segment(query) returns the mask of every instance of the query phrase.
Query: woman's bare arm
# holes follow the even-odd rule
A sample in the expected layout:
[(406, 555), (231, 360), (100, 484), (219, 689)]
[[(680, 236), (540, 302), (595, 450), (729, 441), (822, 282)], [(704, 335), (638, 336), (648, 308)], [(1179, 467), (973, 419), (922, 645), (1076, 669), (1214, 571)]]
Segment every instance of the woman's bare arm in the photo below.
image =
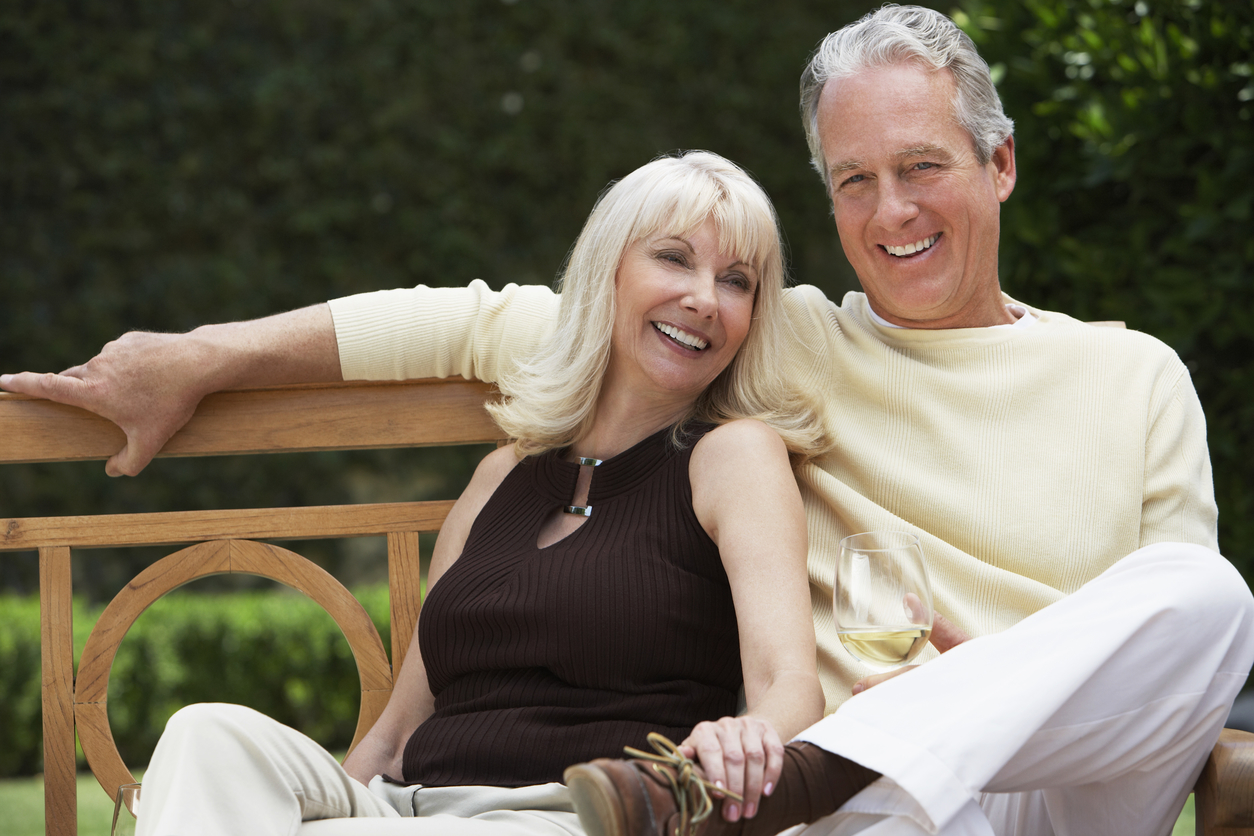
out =
[(744, 807), (727, 800), (722, 814), (730, 820), (755, 814), (762, 793), (769, 794), (778, 780), (783, 756), (783, 742), (821, 718), (824, 702), (817, 672), (816, 649), (806, 566), (807, 534), (802, 500), (781, 438), (761, 422), (742, 420), (712, 430), (696, 445), (690, 467), (695, 512), (718, 547), (730, 582), (737, 616), (747, 707), (746, 715), (698, 725), (683, 745), (698, 756), (707, 776), (744, 795)]

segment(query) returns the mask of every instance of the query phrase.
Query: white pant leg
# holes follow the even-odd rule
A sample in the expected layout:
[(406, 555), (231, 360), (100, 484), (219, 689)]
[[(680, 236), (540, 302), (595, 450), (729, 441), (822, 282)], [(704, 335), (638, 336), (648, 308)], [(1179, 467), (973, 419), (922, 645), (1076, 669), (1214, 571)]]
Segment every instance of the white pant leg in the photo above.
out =
[[(1133, 553), (1074, 594), (1001, 633), (969, 641), (928, 664), (852, 698), (839, 711), (797, 736), (873, 768), (891, 779), (923, 812), (924, 831), (949, 833), (948, 824), (967, 820), (980, 793), (1041, 792), (1029, 805), (1034, 820), (1024, 823), (1035, 833), (1167, 834), (1254, 660), (1254, 601), (1243, 579), (1226, 560), (1206, 548), (1180, 544), (1157, 544)], [(1025, 805), (991, 802), (989, 812), (1015, 820)], [(996, 821), (984, 833), (1022, 833), (1017, 821)], [(904, 811), (886, 803), (880, 813), (893, 816)], [(1050, 822), (1037, 821), (1042, 801)]]
[(398, 817), (398, 812), (346, 773), (332, 755), (308, 737), (246, 707), (222, 704), (198, 704), (181, 709), (169, 721), (145, 773), (136, 836), (235, 836), (246, 833), (258, 836), (294, 836), (303, 820), (353, 816)]

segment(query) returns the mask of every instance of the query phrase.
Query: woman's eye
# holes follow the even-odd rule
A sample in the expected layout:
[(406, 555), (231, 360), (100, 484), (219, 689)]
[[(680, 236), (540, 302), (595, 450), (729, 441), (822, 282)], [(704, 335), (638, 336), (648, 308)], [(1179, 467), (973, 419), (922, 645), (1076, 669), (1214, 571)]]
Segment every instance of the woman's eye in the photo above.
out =
[(738, 274), (735, 274), (725, 277), (724, 281), (739, 290), (748, 291), (753, 289), (752, 282), (745, 276)]
[(657, 257), (661, 260), (681, 266), (685, 266), (688, 263), (682, 254), (670, 251), (664, 251), (666, 252), (659, 253)]

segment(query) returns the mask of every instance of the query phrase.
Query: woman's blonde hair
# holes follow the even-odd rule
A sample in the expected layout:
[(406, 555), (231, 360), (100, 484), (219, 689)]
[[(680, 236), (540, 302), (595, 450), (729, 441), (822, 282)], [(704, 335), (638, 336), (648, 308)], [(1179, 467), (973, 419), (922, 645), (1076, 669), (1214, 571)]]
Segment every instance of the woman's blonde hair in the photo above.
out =
[(785, 280), (778, 224), (772, 204), (760, 186), (738, 166), (712, 152), (692, 151), (651, 161), (611, 186), (599, 199), (571, 251), (559, 283), (561, 302), (555, 333), (537, 355), (498, 382), (505, 399), (488, 407), (495, 421), (515, 442), (520, 457), (570, 445), (589, 430), (610, 356), (615, 312), (615, 277), (624, 254), (632, 243), (653, 237), (686, 237), (713, 218), (722, 251), (732, 253), (753, 266), (758, 275), (753, 320), (745, 341), (727, 368), (715, 379), (676, 428), (676, 437), (690, 419), (719, 424), (747, 416), (764, 421), (778, 431), (795, 459), (806, 459), (826, 451), (831, 445), (812, 399), (788, 386), (776, 367), (786, 327), (781, 301)]

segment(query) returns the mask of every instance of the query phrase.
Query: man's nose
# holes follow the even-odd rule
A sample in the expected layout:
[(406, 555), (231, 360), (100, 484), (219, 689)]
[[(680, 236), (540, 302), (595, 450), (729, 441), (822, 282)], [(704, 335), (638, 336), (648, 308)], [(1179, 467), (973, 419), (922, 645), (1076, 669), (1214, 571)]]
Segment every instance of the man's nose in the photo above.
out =
[(877, 195), (875, 222), (885, 229), (892, 230), (899, 229), (920, 214), (913, 190), (905, 184), (891, 180), (881, 180)]

